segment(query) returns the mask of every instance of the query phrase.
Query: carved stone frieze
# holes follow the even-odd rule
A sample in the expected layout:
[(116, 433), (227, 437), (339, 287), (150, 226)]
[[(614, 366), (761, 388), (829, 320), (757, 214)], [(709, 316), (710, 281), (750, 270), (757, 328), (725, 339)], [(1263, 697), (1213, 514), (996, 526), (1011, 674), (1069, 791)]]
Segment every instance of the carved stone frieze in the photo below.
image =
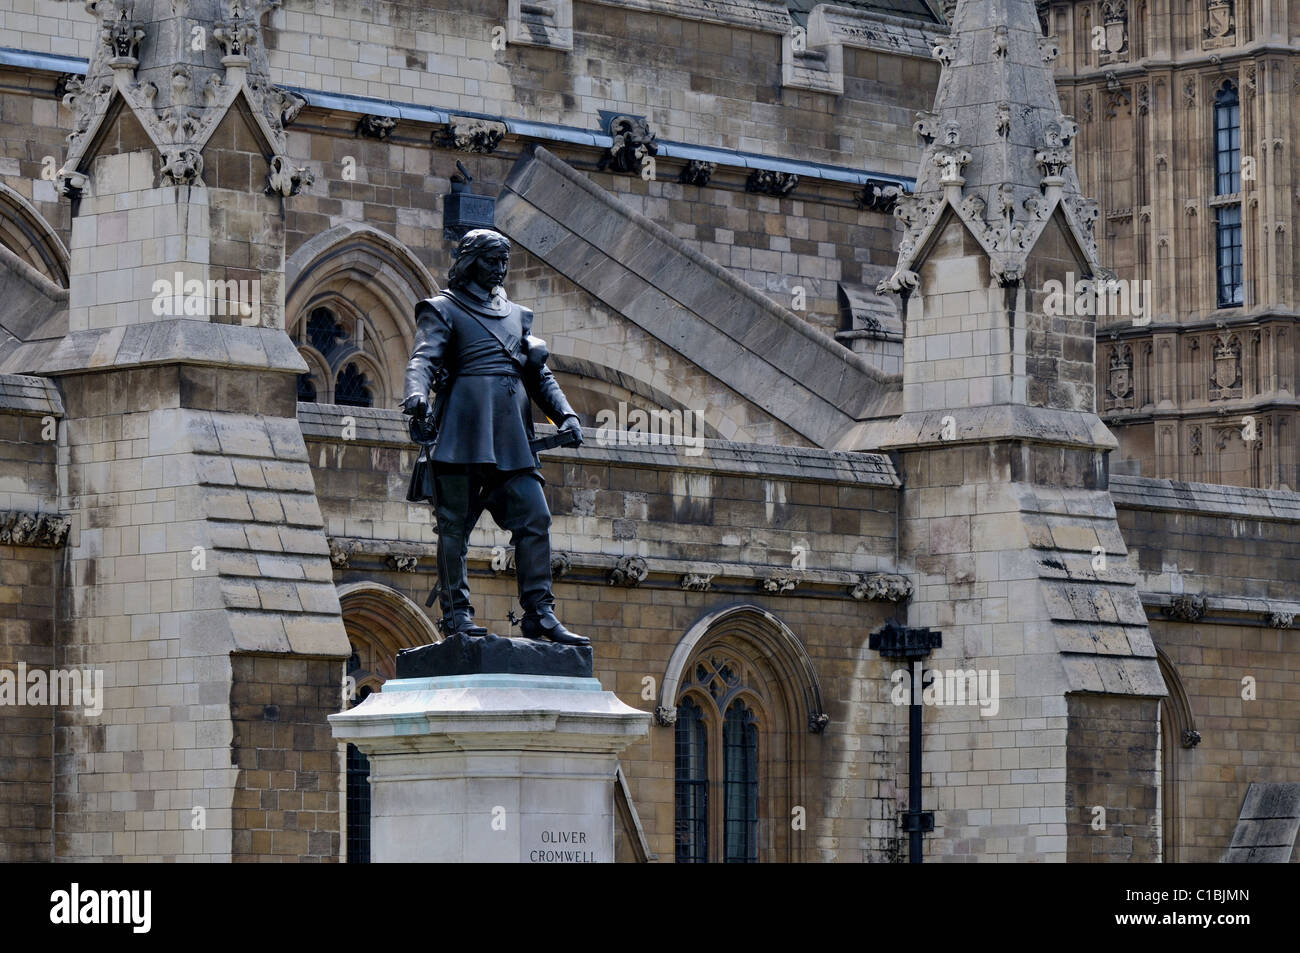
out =
[(64, 546), (72, 523), (68, 517), (59, 514), (0, 510), (0, 544), (40, 548), (56, 548)]
[(389, 568), (399, 572), (408, 573), (415, 573), (418, 568), (419, 559), (418, 555), (410, 554), (390, 554), (386, 557), (385, 561)]
[(358, 122), (356, 131), (359, 136), (375, 139), (382, 141), (387, 139), (398, 123), (394, 117), (374, 115), (363, 115)]
[(911, 597), (913, 590), (913, 586), (909, 578), (900, 574), (884, 573), (863, 574), (850, 590), (853, 599), (861, 600), (899, 602)]
[(679, 182), (700, 187), (707, 185), (716, 168), (716, 163), (694, 159), (688, 161), (679, 174)]
[(746, 188), (747, 192), (763, 194), (779, 197), (786, 196), (797, 187), (799, 179), (798, 174), (770, 170), (754, 169), (746, 181)]
[(857, 204), (861, 209), (887, 213), (892, 213), (899, 199), (908, 193), (901, 187), (891, 182), (874, 179), (869, 179), (865, 182), (863, 190), (857, 197)]
[(785, 574), (777, 574), (763, 578), (760, 582), (760, 588), (766, 592), (776, 594), (784, 594), (794, 590), (798, 585), (799, 577)]
[(271, 162), (271, 168), (267, 178), (266, 194), (270, 195), (279, 194), (285, 197), (296, 195), (314, 182), (314, 172), (304, 167), (292, 167), (288, 158), (284, 156), (274, 156)]
[(643, 116), (616, 115), (609, 119), (608, 130), (612, 140), (607, 152), (598, 163), (598, 168), (603, 171), (609, 169), (617, 173), (640, 175), (650, 164), (659, 151), (656, 136)]
[(615, 585), (627, 587), (635, 587), (648, 577), (648, 564), (644, 558), (634, 555), (620, 557), (610, 572), (608, 581), (610, 585)]
[(349, 562), (353, 552), (352, 545), (343, 542), (333, 537), (328, 537), (330, 563), (337, 569), (349, 568)]
[(506, 125), (502, 122), (471, 117), (451, 116), (449, 124), (434, 136), (441, 146), (473, 154), (492, 154), (507, 134)]
[(1185, 622), (1196, 622), (1203, 618), (1208, 608), (1208, 599), (1204, 596), (1182, 594), (1174, 597), (1170, 605), (1162, 608), (1162, 613), (1169, 619)]

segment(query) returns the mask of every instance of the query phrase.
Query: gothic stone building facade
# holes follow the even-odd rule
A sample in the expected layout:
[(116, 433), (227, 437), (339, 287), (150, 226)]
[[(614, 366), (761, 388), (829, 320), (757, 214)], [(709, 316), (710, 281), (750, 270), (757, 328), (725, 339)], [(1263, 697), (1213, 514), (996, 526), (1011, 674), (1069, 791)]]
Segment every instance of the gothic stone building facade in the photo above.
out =
[[(1058, 37), (1057, 75), (1063, 103), (1079, 122), (1078, 161), (1084, 191), (1099, 201), (1098, 235), (1103, 261), (1128, 290), (1145, 291), (1148, 301), (1098, 317), (1098, 409), (1119, 440), (1129, 473), (1180, 480), (1295, 490), (1300, 470), (1296, 431), (1298, 355), (1296, 328), (1298, 202), (1291, 153), (1300, 85), (1300, 54), (1292, 39), (1300, 28), (1300, 11), (1232, 0), (1201, 0), (1183, 5), (1104, 0), (1098, 3), (1040, 3), (1047, 29)], [(1249, 416), (1253, 427), (1235, 426)]]
[[(391, 679), (396, 651), (440, 638), (424, 605), (436, 564), (429, 508), (404, 501), (414, 450), (396, 407), (417, 301), (437, 291), (450, 263), (445, 215), (494, 196), (493, 222), (513, 243), (510, 296), (534, 309), (556, 373), (589, 429), (585, 447), (545, 457), (562, 619), (594, 640), (601, 683), (657, 717), (614, 781), (620, 860), (895, 861), (907, 791), (906, 710), (891, 699), (897, 665), (869, 648), (868, 635), (890, 619), (943, 632), (931, 667), (999, 673), (999, 706), (926, 707), (925, 809), (937, 813), (927, 860), (1219, 860), (1232, 842), (1256, 858), (1290, 857), (1290, 847), (1233, 839), (1239, 816), (1256, 818), (1259, 785), (1300, 780), (1295, 744), (1300, 502), (1285, 407), (1295, 392), (1295, 338), (1286, 319), (1285, 236), (1245, 254), (1244, 305), (1226, 316), (1195, 295), (1143, 325), (1094, 321), (1044, 322), (1043, 283), (1108, 264), (1118, 275), (1169, 254), (1163, 289), (1216, 293), (1204, 224), (1188, 225), (1178, 193), (1118, 199), (1126, 163), (1160, 151), (1104, 114), (1110, 89), (1068, 31), (1069, 4), (1045, 11), (1064, 51), (1055, 76), (1081, 130), (1056, 144), (1069, 158), (1015, 270), (973, 208), (1044, 194), (1039, 141), (1060, 112), (1047, 43), (1029, 0), (962, 0), (950, 17), (919, 2), (879, 6), (637, 0), (304, 2), (0, 0), (0, 671), (100, 672), (102, 711), (76, 703), (0, 705), (0, 856), (7, 860), (359, 860), (365, 858), (365, 764), (332, 742), (325, 717)], [(470, 550), (481, 621), (505, 633), (514, 589), (506, 537), (485, 520)], [(1217, 460), (1221, 407), (1260, 418), (1246, 468)], [(1143, 365), (1142, 342), (1180, 353), (1194, 337), (1241, 360), (1206, 380), (1176, 356)], [(1158, 218), (1127, 245), (1109, 211), (1092, 227), (1088, 195)], [(1180, 152), (1191, 116), (1173, 121), (1163, 153), (1189, 187), (1210, 161)], [(1142, 399), (1110, 404), (1117, 344)], [(1184, 428), (1166, 450), (1150, 427), (1205, 427), (1199, 463)], [(990, 286), (1030, 322), (1016, 338)], [(1277, 79), (1270, 122), (1289, 122)], [(1269, 170), (1279, 210), (1291, 178)], [(1097, 88), (1091, 121), (1072, 97)], [(1002, 90), (985, 104), (958, 98), (981, 88)], [(1033, 81), (1008, 87), (1008, 63)]]

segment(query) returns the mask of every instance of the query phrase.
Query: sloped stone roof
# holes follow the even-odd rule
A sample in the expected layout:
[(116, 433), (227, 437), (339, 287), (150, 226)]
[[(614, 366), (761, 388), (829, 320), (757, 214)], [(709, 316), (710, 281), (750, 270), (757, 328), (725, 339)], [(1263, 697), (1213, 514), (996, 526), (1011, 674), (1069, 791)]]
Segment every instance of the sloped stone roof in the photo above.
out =
[(882, 373), (863, 357), (845, 349), (668, 232), (624, 204), (540, 146), (514, 167), (497, 201), (496, 224), (503, 233), (610, 308), (690, 360), (704, 372), (823, 449), (853, 450), (873, 445), (872, 424), (895, 416), (900, 408), (899, 376)]
[(55, 284), (8, 249), (0, 244), (0, 300), (5, 304), (0, 310), (0, 365), (6, 370), (19, 373), (33, 371), (35, 366), (25, 366), (18, 360), (13, 367), (6, 366), (6, 359), (28, 341), (55, 340), (67, 332), (68, 290)]
[[(853, 9), (915, 19), (931, 23), (942, 23), (942, 18), (936, 14), (937, 1), (933, 6), (924, 0), (864, 0), (836, 0), (830, 5), (846, 7)], [(799, 24), (806, 25), (809, 15), (814, 7), (822, 4), (826, 0), (789, 0), (789, 9), (791, 17)]]

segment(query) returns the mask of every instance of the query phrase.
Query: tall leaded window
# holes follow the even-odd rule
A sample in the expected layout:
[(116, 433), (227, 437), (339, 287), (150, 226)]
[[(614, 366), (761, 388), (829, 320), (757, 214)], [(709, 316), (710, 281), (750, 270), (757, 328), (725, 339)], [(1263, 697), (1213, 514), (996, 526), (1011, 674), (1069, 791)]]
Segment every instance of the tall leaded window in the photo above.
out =
[(675, 726), (675, 854), (677, 862), (757, 862), (759, 854), (760, 780), (760, 716), (756, 707), (755, 674), (743, 661), (725, 654), (709, 652), (695, 662), (683, 683)]
[(741, 699), (735, 699), (727, 709), (723, 729), (724, 762), (723, 767), (725, 862), (757, 862), (757, 822), (758, 780), (757, 776), (758, 732), (753, 713)]
[(677, 863), (702, 863), (708, 860), (708, 745), (707, 732), (701, 709), (688, 698), (679, 705), (675, 731), (675, 858)]
[(1240, 204), (1219, 206), (1216, 213), (1216, 269), (1219, 307), (1229, 307), (1242, 304), (1242, 266), (1243, 256), (1241, 210)]
[(1216, 94), (1214, 110), (1215, 142), (1216, 195), (1233, 195), (1241, 192), (1240, 177), (1241, 148), (1240, 143), (1240, 108), (1237, 92), (1230, 82), (1225, 82)]
[[(1242, 209), (1240, 201), (1215, 204), (1215, 269), (1218, 308), (1237, 306), (1243, 304), (1243, 248)], [(1214, 109), (1215, 163), (1215, 197), (1238, 196), (1241, 191), (1241, 146), (1240, 103), (1235, 86), (1227, 80), (1216, 93)]]

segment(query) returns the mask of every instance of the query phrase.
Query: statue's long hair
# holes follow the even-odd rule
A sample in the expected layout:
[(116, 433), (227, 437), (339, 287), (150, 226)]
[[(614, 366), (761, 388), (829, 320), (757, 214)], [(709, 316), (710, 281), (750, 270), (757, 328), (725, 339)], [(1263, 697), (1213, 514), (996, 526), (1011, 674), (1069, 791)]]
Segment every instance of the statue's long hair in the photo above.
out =
[(508, 253), (512, 244), (507, 237), (493, 230), (483, 228), (469, 231), (462, 238), (458, 244), (453, 256), (455, 260), (448, 273), (448, 285), (452, 288), (458, 287), (469, 281), (468, 269), (480, 255), (494, 248), (502, 248)]

